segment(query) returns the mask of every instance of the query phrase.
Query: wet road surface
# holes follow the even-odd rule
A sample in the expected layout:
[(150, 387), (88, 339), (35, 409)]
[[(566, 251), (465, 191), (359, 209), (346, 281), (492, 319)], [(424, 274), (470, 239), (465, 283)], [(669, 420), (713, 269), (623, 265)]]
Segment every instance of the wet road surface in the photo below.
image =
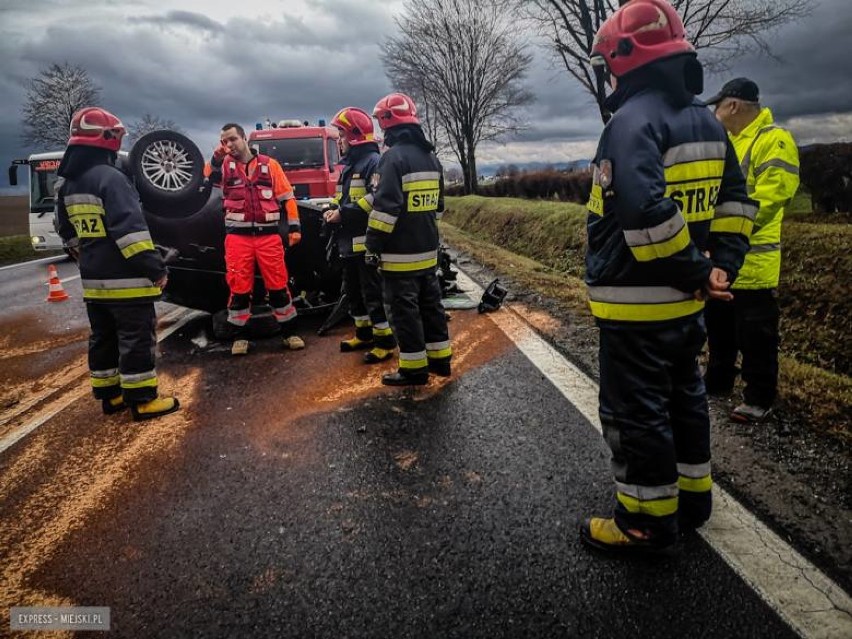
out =
[[(162, 390), (179, 394), (185, 409), (159, 420), (137, 425), (125, 414), (105, 418), (85, 393), (0, 456), (0, 605), (109, 605), (114, 636), (129, 637), (468, 637), (619, 636), (786, 637), (795, 635), (699, 537), (688, 541), (679, 557), (662, 561), (616, 561), (581, 548), (576, 529), (580, 517), (611, 510), (609, 453), (598, 433), (486, 317), (460, 310), (453, 314), (454, 376), (417, 390), (383, 388), (377, 378), (393, 364), (365, 367), (355, 354), (339, 354), (336, 342), (347, 333), (341, 327), (321, 339), (305, 324), (306, 350), (283, 352), (275, 340), (258, 341), (249, 357), (235, 358), (205, 335), (206, 320), (192, 321), (160, 345)], [(85, 352), (85, 335), (47, 353), (31, 345), (79, 330), (79, 296), (61, 312), (53, 304), (25, 342), (36, 359), (59, 366), (52, 375), (68, 374)], [(61, 392), (80, 391), (73, 378)]]

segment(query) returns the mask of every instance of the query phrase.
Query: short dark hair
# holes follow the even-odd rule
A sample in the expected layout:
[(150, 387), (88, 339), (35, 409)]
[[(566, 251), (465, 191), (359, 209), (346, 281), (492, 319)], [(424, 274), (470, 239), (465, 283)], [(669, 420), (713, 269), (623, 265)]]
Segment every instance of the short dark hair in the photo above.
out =
[(246, 134), (244, 128), (240, 125), (236, 123), (227, 123), (222, 126), (221, 131), (223, 132), (229, 129), (234, 128), (237, 130), (241, 137), (246, 138)]

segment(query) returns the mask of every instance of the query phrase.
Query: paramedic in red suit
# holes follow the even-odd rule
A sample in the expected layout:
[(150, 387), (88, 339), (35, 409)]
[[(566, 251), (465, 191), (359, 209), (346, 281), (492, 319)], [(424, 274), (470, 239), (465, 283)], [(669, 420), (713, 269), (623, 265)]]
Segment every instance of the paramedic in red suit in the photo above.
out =
[(237, 331), (246, 325), (251, 316), (251, 301), (256, 262), (268, 292), (269, 303), (286, 339), (285, 343), (290, 349), (304, 348), (304, 343), (299, 337), (288, 334), (296, 313), (288, 287), (288, 275), (284, 258), (284, 245), (279, 230), (282, 212), (286, 215), (288, 246), (292, 247), (301, 240), (300, 220), (293, 190), (280, 165), (277, 161), (250, 148), (243, 128), (234, 122), (222, 126), (219, 145), (215, 150), (210, 163), (214, 180), (219, 181), (217, 173), (221, 174), (226, 234), (225, 245), (226, 278), (230, 291), (228, 310), (228, 321)]

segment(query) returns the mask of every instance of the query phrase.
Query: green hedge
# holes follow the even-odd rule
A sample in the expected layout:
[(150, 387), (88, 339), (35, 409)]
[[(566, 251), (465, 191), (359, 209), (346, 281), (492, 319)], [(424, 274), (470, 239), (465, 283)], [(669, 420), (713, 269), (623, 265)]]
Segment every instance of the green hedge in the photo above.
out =
[[(851, 375), (852, 296), (848, 279), (852, 273), (852, 228), (847, 224), (821, 224), (808, 220), (787, 222), (783, 231), (784, 257), (782, 263), (782, 279), (779, 291), (782, 310), (782, 352), (796, 360), (841, 375)], [(582, 278), (584, 269), (586, 212), (583, 206), (570, 203), (535, 201), (510, 198), (488, 198), (477, 196), (448, 198), (445, 219), (454, 226), (482, 240), (531, 258), (570, 276)]]

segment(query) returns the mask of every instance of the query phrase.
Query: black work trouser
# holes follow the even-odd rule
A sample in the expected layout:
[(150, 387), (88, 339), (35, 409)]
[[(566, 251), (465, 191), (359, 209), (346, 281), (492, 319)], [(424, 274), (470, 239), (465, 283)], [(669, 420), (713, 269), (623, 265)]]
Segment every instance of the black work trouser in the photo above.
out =
[(708, 301), (705, 312), (708, 335), (709, 359), (705, 380), (709, 389), (725, 391), (733, 387), (736, 374), (736, 361), (738, 353), (742, 352), (742, 377), (745, 383), (744, 398), (745, 403), (765, 408), (770, 407), (777, 396), (779, 332), (780, 311), (777, 302), (775, 289), (735, 290), (733, 302)]
[(89, 345), (88, 360), (94, 396), (99, 399), (109, 399), (123, 395), (125, 402), (130, 404), (146, 402), (156, 398), (158, 394), (155, 365), (156, 343), (156, 314), (154, 304), (150, 302), (136, 304), (86, 303), (91, 330)]
[(349, 309), (352, 317), (370, 317), (370, 327), (356, 325), (356, 336), (365, 341), (373, 339), (377, 346), (391, 349), (395, 347), (395, 341), (393, 336), (387, 328), (388, 321), (383, 302), (383, 292), (382, 275), (376, 267), (368, 266), (365, 262), (363, 252), (351, 257), (344, 258), (344, 267), (343, 274), (345, 287), (349, 300)]
[(673, 542), (680, 526), (697, 527), (709, 518), (711, 509), (710, 448), (710, 426), (705, 392), (697, 361), (706, 336), (701, 315), (646, 327), (600, 323), (600, 415), (604, 436), (612, 452), (612, 467), (616, 482), (615, 520), (622, 530), (638, 529), (646, 532), (661, 543)]
[(383, 283), (385, 310), (399, 345), (399, 372), (404, 375), (427, 372), (429, 363), (442, 364), (451, 362), (451, 350), (446, 316), (442, 302), (440, 284), (435, 272), (414, 277), (384, 276)]

